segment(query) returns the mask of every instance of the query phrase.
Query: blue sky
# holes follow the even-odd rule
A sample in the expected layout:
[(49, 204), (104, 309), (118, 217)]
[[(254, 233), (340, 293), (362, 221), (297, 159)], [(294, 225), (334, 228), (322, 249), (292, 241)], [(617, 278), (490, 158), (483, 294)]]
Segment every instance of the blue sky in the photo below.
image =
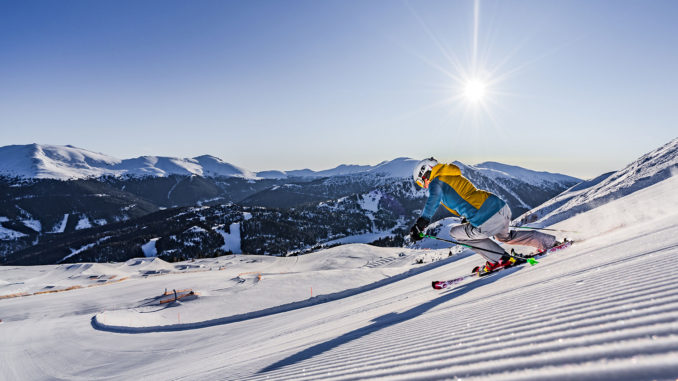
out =
[[(444, 161), (459, 160), (467, 164), (496, 161), (587, 178), (618, 168), (676, 137), (678, 94), (678, 1), (377, 1), (4, 1), (0, 2), (0, 145), (34, 143), (72, 145), (124, 158), (148, 155), (191, 157), (207, 153), (252, 170), (311, 168), (317, 170), (344, 164), (373, 164), (398, 157), (435, 157)], [(464, 97), (466, 84), (471, 78), (482, 83), (485, 94), (478, 102)]]

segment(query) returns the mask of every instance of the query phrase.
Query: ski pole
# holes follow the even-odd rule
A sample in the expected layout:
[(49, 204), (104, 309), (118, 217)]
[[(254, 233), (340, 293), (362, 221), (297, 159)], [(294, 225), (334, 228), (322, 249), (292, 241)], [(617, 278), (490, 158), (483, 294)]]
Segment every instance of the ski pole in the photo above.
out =
[(524, 229), (538, 230), (553, 231), (566, 232), (573, 233), (577, 233), (577, 231), (564, 230), (560, 229), (544, 228), (535, 227), (517, 226), (510, 226), (511, 228)]
[(420, 237), (424, 238), (428, 238), (442, 241), (469, 248), (472, 249), (481, 250), (492, 253), (502, 255), (508, 255), (515, 259), (525, 259), (530, 265), (534, 265), (539, 262), (532, 258), (517, 258), (510, 254), (503, 252), (499, 252), (478, 247), (466, 244), (461, 243), (456, 241), (446, 239), (424, 234), (425, 233), (420, 233)]

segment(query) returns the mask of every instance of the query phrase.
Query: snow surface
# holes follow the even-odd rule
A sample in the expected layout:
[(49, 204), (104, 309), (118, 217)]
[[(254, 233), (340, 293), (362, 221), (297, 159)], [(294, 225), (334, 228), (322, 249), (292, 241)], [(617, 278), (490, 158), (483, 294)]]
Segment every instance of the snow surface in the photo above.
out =
[(0, 226), (0, 240), (11, 240), (26, 236), (26, 234), (10, 229), (6, 228), (1, 225)]
[(92, 243), (83, 246), (77, 249), (72, 249), (71, 247), (71, 253), (68, 255), (64, 257), (59, 261), (56, 263), (61, 263), (70, 258), (82, 252), (95, 246), (98, 243)]
[(149, 240), (150, 241), (146, 243), (141, 246), (142, 251), (146, 257), (153, 257), (157, 256), (156, 242), (162, 237), (156, 237), (158, 238), (153, 238)]
[[(297, 257), (234, 255), (171, 264), (156, 258), (138, 258), (123, 263), (17, 267), (0, 267), (0, 295), (41, 294), (0, 299), (0, 379), (42, 380), (47, 379), (283, 380), (409, 379), (528, 380), (592, 379), (599, 380), (675, 380), (678, 372), (678, 267), (669, 265), (678, 259), (678, 177), (672, 177), (593, 209), (573, 216), (551, 227), (578, 231), (567, 235), (578, 240), (572, 247), (539, 260), (539, 265), (505, 270), (492, 277), (477, 279), (440, 292), (431, 289), (430, 281), (464, 276), (483, 259), (466, 251), (449, 256), (449, 249), (431, 250), (374, 247), (360, 244), (345, 245)], [(171, 303), (173, 289), (186, 296), (191, 289), (195, 295)]]
[(101, 226), (108, 224), (106, 223), (108, 222), (104, 219), (98, 219), (93, 221), (96, 225)]
[(544, 226), (553, 224), (587, 210), (593, 209), (610, 201), (624, 196), (645, 188), (653, 184), (678, 175), (678, 137), (663, 146), (642, 156), (620, 171), (602, 175), (597, 178), (576, 185), (549, 201), (517, 218), (520, 222), (523, 218), (535, 226)]
[[(234, 254), (242, 254), (241, 243), (241, 228), (240, 223), (233, 223), (229, 225), (229, 232), (227, 232), (222, 228), (218, 228), (214, 230), (221, 234), (225, 242), (221, 249), (226, 252), (230, 252)], [(243, 212), (243, 220), (249, 220), (252, 218), (252, 214), (248, 212)]]
[(382, 196), (381, 192), (377, 190), (361, 195), (359, 201), (358, 200), (359, 205), (363, 210), (372, 212), (376, 213), (379, 209), (378, 206)]
[(75, 228), (75, 230), (79, 230), (91, 228), (93, 226), (92, 225), (87, 216), (82, 216), (78, 222)]
[(242, 254), (241, 244), (240, 223), (232, 223), (229, 227), (229, 231), (228, 233), (221, 229), (216, 229), (217, 232), (221, 234), (225, 242), (221, 249), (227, 252), (231, 251), (230, 252), (234, 254)]
[(42, 228), (41, 222), (39, 220), (29, 219), (27, 220), (22, 220), (21, 222), (26, 226), (37, 232), (41, 232)]
[(350, 235), (345, 237), (335, 239), (323, 243), (323, 246), (331, 246), (339, 244), (364, 243), (369, 243), (385, 237), (392, 236), (393, 234), (391, 230), (386, 230), (382, 231), (377, 231), (366, 233)]
[(52, 233), (63, 233), (65, 230), (67, 226), (67, 224), (69, 217), (69, 213), (65, 214), (61, 222), (54, 227), (51, 232)]
[(111, 238), (111, 236), (107, 236), (99, 239), (95, 242), (81, 246), (81, 247), (76, 249), (70, 248), (71, 252), (71, 253), (67, 255), (57, 262), (58, 263), (62, 263), (68, 259), (72, 257), (101, 243)]

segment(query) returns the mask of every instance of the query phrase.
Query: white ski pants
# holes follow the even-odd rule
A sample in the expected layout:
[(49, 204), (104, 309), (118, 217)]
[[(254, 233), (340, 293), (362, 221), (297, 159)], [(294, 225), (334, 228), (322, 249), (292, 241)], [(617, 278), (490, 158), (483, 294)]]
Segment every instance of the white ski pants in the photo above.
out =
[(517, 245), (532, 246), (539, 250), (545, 250), (553, 246), (556, 240), (555, 236), (532, 230), (523, 231), (509, 230), (509, 226), (511, 221), (511, 212), (507, 204), (484, 223), (477, 227), (475, 227), (468, 223), (458, 225), (451, 228), (450, 233), (453, 238), (461, 243), (472, 245), (480, 249), (472, 249), (489, 261), (494, 262), (498, 262), (505, 250), (490, 238), (493, 237), (498, 241), (513, 245)]

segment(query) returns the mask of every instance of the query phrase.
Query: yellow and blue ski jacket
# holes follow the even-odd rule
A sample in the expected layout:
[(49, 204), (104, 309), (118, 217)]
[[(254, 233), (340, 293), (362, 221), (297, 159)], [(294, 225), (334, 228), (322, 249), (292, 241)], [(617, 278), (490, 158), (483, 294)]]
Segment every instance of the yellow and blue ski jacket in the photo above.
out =
[(462, 176), (460, 168), (453, 164), (439, 164), (432, 168), (429, 187), (429, 196), (422, 214), (424, 218), (431, 220), (440, 203), (455, 215), (464, 217), (474, 226), (480, 226), (501, 209), (506, 203), (495, 195), (489, 192), (477, 189), (469, 180)]

